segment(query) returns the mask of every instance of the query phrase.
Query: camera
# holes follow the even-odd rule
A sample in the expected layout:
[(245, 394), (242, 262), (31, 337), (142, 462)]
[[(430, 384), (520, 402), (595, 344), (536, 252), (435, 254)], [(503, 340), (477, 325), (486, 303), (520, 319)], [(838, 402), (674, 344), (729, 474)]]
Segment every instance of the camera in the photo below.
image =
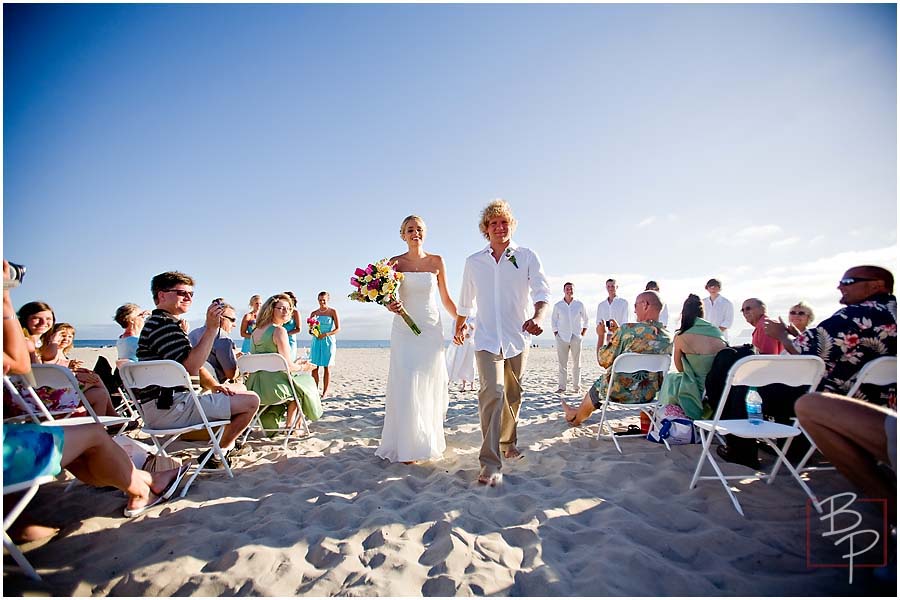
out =
[(606, 320), (605, 325), (607, 329), (611, 328), (612, 326), (613, 320), (609, 319), (611, 320)]
[(24, 278), (26, 270), (26, 266), (11, 262), (8, 262), (10, 274), (9, 279), (4, 279), (4, 290), (15, 288), (21, 284)]

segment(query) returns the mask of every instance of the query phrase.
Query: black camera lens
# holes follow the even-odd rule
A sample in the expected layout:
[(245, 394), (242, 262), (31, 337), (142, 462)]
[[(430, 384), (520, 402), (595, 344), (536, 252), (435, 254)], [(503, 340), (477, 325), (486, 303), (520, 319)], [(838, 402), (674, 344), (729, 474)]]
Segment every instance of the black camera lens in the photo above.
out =
[(9, 279), (4, 279), (4, 289), (8, 289), (16, 287), (21, 284), (24, 278), (26, 270), (26, 266), (12, 262), (8, 262), (10, 274)]

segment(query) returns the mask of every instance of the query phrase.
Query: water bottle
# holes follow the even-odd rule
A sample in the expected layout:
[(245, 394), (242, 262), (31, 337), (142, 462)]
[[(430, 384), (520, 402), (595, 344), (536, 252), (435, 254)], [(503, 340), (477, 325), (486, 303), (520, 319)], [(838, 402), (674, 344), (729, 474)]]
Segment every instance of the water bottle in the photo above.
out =
[(762, 421), (762, 399), (755, 387), (750, 387), (746, 397), (746, 410), (750, 424), (759, 425)]

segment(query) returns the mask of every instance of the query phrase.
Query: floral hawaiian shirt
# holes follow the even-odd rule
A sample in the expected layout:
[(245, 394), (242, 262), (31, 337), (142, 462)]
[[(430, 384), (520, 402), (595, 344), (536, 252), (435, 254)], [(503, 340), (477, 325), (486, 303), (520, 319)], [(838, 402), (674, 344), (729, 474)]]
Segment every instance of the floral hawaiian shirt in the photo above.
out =
[[(672, 354), (672, 336), (658, 320), (624, 324), (618, 329), (608, 344), (602, 347), (598, 352), (598, 361), (601, 367), (609, 370), (616, 357), (627, 352), (646, 354)], [(610, 400), (614, 402), (627, 403), (640, 403), (653, 401), (663, 380), (663, 374), (640, 371), (639, 372), (618, 374), (613, 382)], [(605, 398), (608, 375), (608, 371), (593, 383), (601, 399)]]
[[(808, 329), (794, 342), (801, 354), (819, 356), (825, 362), (826, 372), (818, 390), (846, 394), (852, 385), (854, 377), (865, 363), (882, 356), (896, 356), (897, 346), (896, 298), (888, 294), (878, 294), (860, 303), (846, 306), (814, 328)], [(887, 404), (892, 408), (896, 408), (896, 391), (886, 391), (876, 398), (867, 397), (862, 398), (877, 404)]]

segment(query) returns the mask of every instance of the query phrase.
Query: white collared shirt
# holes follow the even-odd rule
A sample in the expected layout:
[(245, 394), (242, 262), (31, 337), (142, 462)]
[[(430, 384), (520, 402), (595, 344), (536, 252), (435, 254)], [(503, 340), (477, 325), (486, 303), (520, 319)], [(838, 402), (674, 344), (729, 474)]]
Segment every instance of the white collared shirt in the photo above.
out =
[(608, 299), (603, 299), (598, 305), (595, 325), (603, 321), (614, 319), (620, 326), (629, 322), (629, 312), (628, 301), (623, 298), (616, 296), (611, 304)]
[[(486, 351), (511, 359), (521, 353), (531, 343), (531, 335), (522, 330), (523, 323), (533, 317), (533, 305), (538, 302), (550, 302), (550, 289), (539, 258), (536, 253), (511, 241), (498, 263), (492, 256), (490, 245), (466, 259), (457, 311), (460, 316), (469, 316), (477, 307), (474, 340), (476, 351)], [(515, 265), (510, 259), (510, 254), (515, 258)]]
[(703, 298), (702, 302), (704, 309), (704, 318), (716, 327), (730, 328), (733, 324), (733, 305), (728, 299), (720, 294), (714, 303), (710, 297)]
[(589, 322), (583, 302), (573, 299), (571, 304), (567, 304), (564, 299), (556, 303), (553, 308), (551, 320), (551, 325), (552, 331), (557, 332), (558, 336), (564, 341), (569, 342), (573, 336), (581, 337), (583, 329), (587, 328)]
[(659, 322), (661, 322), (664, 328), (668, 329), (668, 324), (669, 316), (667, 304), (663, 302), (663, 307), (660, 313)]

